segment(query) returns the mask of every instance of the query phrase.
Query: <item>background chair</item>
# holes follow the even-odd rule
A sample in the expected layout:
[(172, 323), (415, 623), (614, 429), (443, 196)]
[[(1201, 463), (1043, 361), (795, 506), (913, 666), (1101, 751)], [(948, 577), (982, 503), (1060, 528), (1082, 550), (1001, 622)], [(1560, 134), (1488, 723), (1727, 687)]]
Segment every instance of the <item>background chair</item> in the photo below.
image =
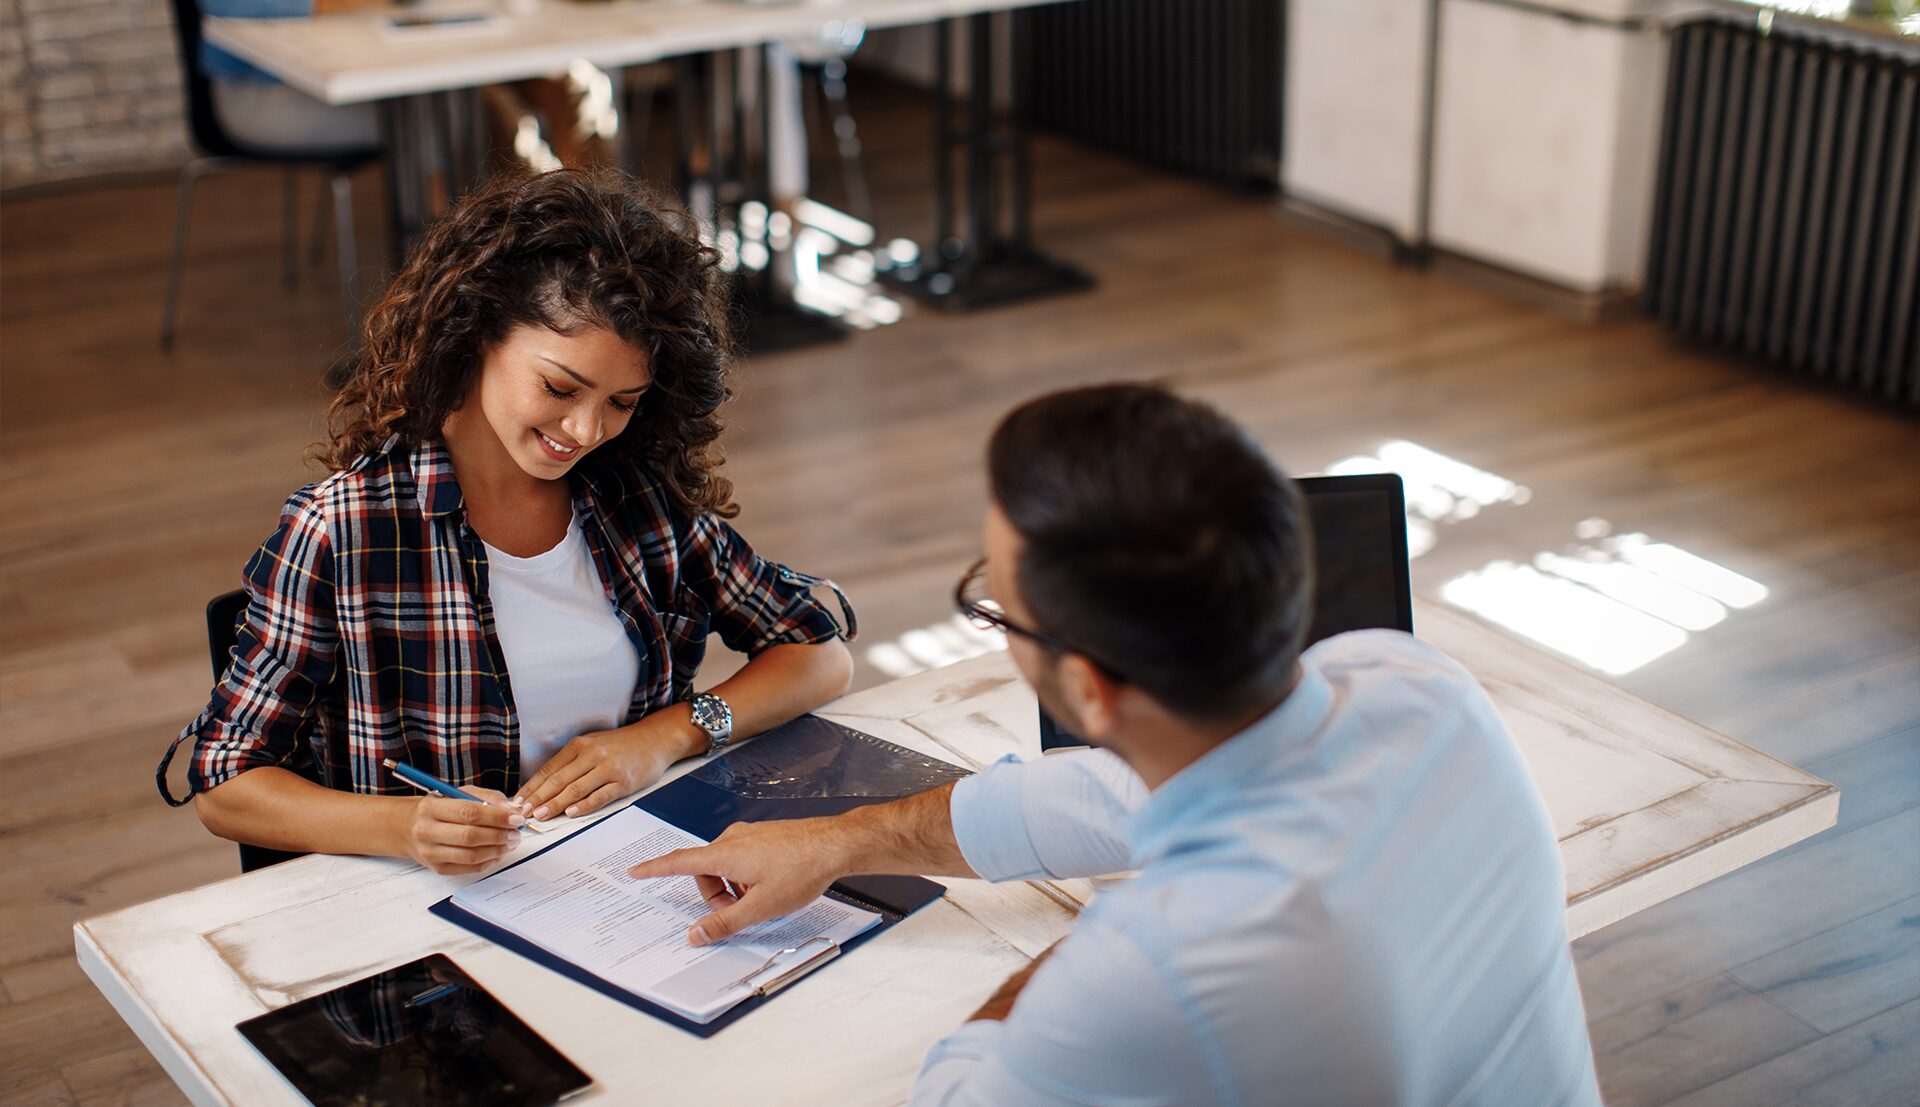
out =
[[(206, 606), (208, 641), (213, 671), (216, 682), (224, 678), (237, 637), (237, 625), (248, 603), (245, 592), (236, 590), (216, 597)], [(251, 872), (305, 855), (242, 843), (238, 845), (242, 873)]]
[(207, 174), (238, 168), (281, 166), (286, 170), (285, 198), (284, 279), (291, 286), (295, 271), (295, 173), (301, 167), (318, 167), (326, 171), (330, 180), (344, 310), (349, 336), (356, 330), (354, 276), (358, 266), (350, 174), (382, 153), (378, 146), (288, 151), (259, 149), (231, 138), (214, 110), (212, 84), (201, 64), (201, 12), (198, 0), (171, 0), (184, 80), (190, 136), (202, 156), (188, 163), (182, 170), (160, 338), (161, 349), (171, 349), (195, 183)]

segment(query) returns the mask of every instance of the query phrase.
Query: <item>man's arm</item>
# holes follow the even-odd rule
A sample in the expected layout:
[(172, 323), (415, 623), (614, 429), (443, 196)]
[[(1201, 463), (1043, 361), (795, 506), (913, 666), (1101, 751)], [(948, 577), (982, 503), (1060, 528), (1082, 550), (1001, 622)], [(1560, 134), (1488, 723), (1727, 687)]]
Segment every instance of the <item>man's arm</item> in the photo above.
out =
[(733, 825), (709, 846), (674, 852), (629, 870), (635, 878), (694, 875), (713, 913), (689, 929), (689, 941), (700, 946), (729, 936), (744, 927), (803, 908), (840, 877), (856, 874), (977, 876), (992, 880), (1087, 876), (1129, 869), (1132, 857), (1120, 829), (1147, 794), (1138, 777), (1110, 752), (1089, 750), (1026, 762), (1004, 759), (961, 782), (888, 803), (862, 808), (837, 817)]
[(1112, 928), (1083, 916), (1073, 932), (1033, 965), (1029, 980), (1016, 975), (974, 1018), (930, 1049), (913, 1090), (910, 1107), (1002, 1107), (1007, 1104), (1054, 1107), (1094, 1103), (1124, 1103), (1149, 1107), (1188, 1107), (1220, 1101), (1198, 1034), (1202, 1021), (1182, 1008), (1155, 959), (1165, 960), (1164, 949), (1150, 953)]
[(674, 851), (631, 868), (632, 877), (695, 876), (712, 912), (689, 929), (688, 938), (695, 947), (722, 940), (748, 926), (801, 909), (825, 892), (833, 881), (851, 874), (975, 876), (956, 841), (950, 812), (952, 784), (833, 817), (733, 824), (710, 845)]

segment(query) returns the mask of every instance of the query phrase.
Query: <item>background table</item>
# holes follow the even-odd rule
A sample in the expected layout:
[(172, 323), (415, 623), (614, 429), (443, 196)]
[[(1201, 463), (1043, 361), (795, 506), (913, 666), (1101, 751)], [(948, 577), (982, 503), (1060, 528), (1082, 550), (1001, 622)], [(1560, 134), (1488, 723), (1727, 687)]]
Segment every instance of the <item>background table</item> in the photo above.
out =
[[(191, 1099), (202, 1104), (298, 1104), (299, 1098), (232, 1028), (246, 1018), (434, 951), (444, 951), (596, 1078), (596, 1090), (579, 1102), (697, 1102), (723, 1082), (728, 1097), (761, 1104), (897, 1104), (904, 1100), (925, 1048), (960, 1022), (1008, 975), (1066, 932), (1091, 891), (1087, 881), (986, 883), (953, 879), (947, 896), (713, 1038), (703, 1042), (428, 915), (425, 908), (470, 878), (442, 877), (397, 860), (313, 856), (76, 924), (79, 963)], [(1839, 800), (1835, 787), (1657, 707), (1465, 616), (1418, 604), (1419, 633), (1460, 660), (1484, 684), (1521, 748), (1551, 812), (1567, 867), (1569, 931), (1578, 936), (1833, 825)], [(1038, 754), (1036, 704), (1003, 652), (905, 679), (846, 698), (820, 714), (934, 756), (975, 768), (1007, 753)]]
[(986, 12), (1012, 10), (1060, 0), (809, 0), (803, 3), (746, 3), (739, 0), (626, 0), (616, 3), (576, 3), (569, 0), (544, 0), (526, 15), (498, 15), (498, 30), (400, 35), (383, 32), (376, 14), (344, 13), (301, 19), (206, 19), (206, 40), (324, 102), (342, 105), (563, 73), (575, 58), (603, 68), (621, 68), (677, 56), (819, 35), (827, 23), (857, 20), (872, 29), (927, 23)]
[[(1029, 135), (1025, 119), (1031, 61), (1021, 12), (1056, 0), (809, 0), (803, 3), (744, 3), (739, 0), (636, 0), (608, 4), (544, 0), (527, 15), (499, 15), (489, 30), (400, 34), (383, 31), (381, 14), (357, 12), (298, 19), (207, 19), (206, 40), (330, 105), (381, 100), (398, 243), (425, 222), (424, 169), (414, 164), (422, 146), (439, 147), (452, 192), (477, 179), (482, 160), (477, 108), (455, 111), (444, 98), (450, 92), (562, 72), (576, 59), (613, 71), (670, 58), (822, 36), (830, 25), (856, 22), (870, 29), (938, 23), (933, 161), (935, 222), (934, 239), (887, 273), (890, 283), (946, 310), (963, 311), (1092, 287), (1091, 277), (1040, 252), (1032, 241)], [(954, 121), (950, 26), (965, 16), (970, 71), (963, 122)], [(998, 38), (991, 16), (998, 12), (1015, 12), (1009, 39)], [(1003, 84), (1009, 97), (1004, 128), (994, 98)], [(630, 171), (638, 169), (630, 149), (622, 160)], [(884, 251), (875, 262), (892, 264)]]

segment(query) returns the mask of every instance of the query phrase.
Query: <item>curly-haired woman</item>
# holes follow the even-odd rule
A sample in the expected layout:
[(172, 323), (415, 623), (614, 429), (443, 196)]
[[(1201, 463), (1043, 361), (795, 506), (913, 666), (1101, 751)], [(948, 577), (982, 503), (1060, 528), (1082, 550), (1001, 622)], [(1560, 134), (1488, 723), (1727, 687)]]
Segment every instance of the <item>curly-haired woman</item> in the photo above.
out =
[[(724, 520), (738, 514), (715, 448), (728, 368), (724, 289), (690, 220), (621, 181), (570, 170), (499, 182), (468, 198), (435, 227), (368, 319), (364, 351), (330, 410), (330, 440), (315, 452), (337, 472), (296, 492), (244, 572), (248, 603), (229, 668), (206, 708), (175, 742), (193, 739), (188, 794), (214, 834), (271, 849), (411, 857), (441, 873), (477, 871), (512, 850), (525, 819), (587, 813), (655, 781), (673, 762), (772, 727), (844, 692), (852, 669), (838, 622), (808, 591), (818, 580), (760, 558)], [(710, 629), (752, 659), (731, 679), (696, 697), (692, 687)], [(383, 764), (408, 763), (485, 799), (487, 804), (416, 795)]]

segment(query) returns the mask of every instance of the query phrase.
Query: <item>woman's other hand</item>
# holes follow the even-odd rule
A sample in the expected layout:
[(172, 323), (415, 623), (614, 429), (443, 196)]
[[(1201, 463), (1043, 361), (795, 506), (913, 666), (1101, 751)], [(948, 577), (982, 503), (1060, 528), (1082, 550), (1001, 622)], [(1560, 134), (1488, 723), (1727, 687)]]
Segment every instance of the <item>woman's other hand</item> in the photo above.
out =
[(674, 762), (703, 751), (708, 740), (692, 723), (688, 707), (677, 704), (622, 728), (579, 735), (559, 750), (540, 770), (523, 783), (516, 796), (525, 814), (535, 819), (588, 814), (654, 783)]

